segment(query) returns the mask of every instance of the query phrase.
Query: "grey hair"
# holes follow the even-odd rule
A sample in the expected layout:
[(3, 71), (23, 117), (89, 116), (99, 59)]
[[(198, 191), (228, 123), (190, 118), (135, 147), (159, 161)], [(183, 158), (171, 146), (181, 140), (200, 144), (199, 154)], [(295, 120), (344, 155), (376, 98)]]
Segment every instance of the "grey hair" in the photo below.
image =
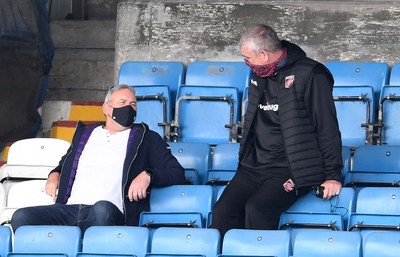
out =
[(244, 44), (248, 44), (247, 45), (250, 51), (257, 53), (262, 50), (270, 52), (276, 52), (282, 49), (281, 41), (274, 30), (268, 25), (259, 24), (249, 28), (243, 33), (239, 42), (240, 50)]
[(130, 86), (126, 84), (119, 84), (121, 85), (111, 86), (108, 92), (105, 97), (104, 103), (108, 103), (110, 101), (112, 93), (116, 91), (118, 91), (124, 89), (129, 89), (135, 96), (136, 94), (136, 92), (133, 86)]

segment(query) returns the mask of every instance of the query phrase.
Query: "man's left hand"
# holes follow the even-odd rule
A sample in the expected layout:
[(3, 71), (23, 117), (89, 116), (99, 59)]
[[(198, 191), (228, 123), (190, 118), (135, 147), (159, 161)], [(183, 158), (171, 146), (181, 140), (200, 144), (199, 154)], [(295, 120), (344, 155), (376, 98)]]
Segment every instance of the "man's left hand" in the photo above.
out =
[(325, 199), (329, 199), (333, 196), (339, 195), (340, 191), (341, 191), (342, 185), (341, 183), (335, 180), (327, 180), (322, 184), (320, 185), (324, 187), (324, 191), (323, 198)]
[(147, 171), (143, 171), (132, 181), (128, 191), (128, 197), (131, 202), (134, 201), (138, 201), (146, 198), (147, 196), (147, 188), (149, 187), (151, 180), (150, 176), (145, 172)]

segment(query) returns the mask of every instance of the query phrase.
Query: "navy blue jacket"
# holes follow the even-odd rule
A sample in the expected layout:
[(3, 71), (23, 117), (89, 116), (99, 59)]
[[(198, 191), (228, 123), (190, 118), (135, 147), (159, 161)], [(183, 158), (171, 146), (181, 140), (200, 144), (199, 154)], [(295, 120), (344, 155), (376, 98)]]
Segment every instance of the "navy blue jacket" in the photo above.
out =
[[(127, 152), (123, 167), (122, 189), (123, 201), (123, 205), (126, 225), (138, 225), (139, 217), (140, 213), (149, 210), (149, 197), (143, 200), (130, 202), (127, 196), (129, 187), (133, 179), (144, 170), (152, 170), (152, 177), (150, 187), (160, 187), (181, 184), (185, 184), (184, 170), (177, 160), (171, 153), (166, 142), (155, 132), (149, 129), (147, 125), (143, 123), (141, 124), (135, 124), (131, 129), (127, 146)], [(79, 122), (76, 129), (71, 145), (66, 154), (62, 158), (58, 166), (52, 172), (60, 172), (60, 180), (56, 202), (65, 204), (70, 196), (75, 177), (80, 156), (94, 128), (101, 124), (85, 126), (82, 122)]]

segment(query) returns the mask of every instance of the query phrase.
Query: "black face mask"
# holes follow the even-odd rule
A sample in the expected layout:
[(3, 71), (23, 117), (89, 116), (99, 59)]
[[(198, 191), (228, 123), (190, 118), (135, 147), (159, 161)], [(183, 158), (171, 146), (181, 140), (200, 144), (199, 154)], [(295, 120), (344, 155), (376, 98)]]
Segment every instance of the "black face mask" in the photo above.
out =
[(112, 117), (111, 118), (117, 122), (119, 124), (124, 127), (131, 127), (133, 124), (136, 118), (136, 112), (132, 107), (131, 105), (128, 105), (123, 107), (117, 108), (113, 107)]

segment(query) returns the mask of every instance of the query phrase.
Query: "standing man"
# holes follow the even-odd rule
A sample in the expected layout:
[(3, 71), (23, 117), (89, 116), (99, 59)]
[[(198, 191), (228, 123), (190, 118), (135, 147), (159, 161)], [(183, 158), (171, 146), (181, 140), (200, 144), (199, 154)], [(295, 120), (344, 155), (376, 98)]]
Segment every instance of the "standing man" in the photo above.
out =
[(79, 226), (83, 232), (90, 226), (99, 225), (138, 225), (140, 212), (149, 210), (149, 194), (152, 186), (159, 187), (185, 183), (184, 171), (182, 167), (168, 149), (165, 141), (155, 132), (149, 129), (146, 124), (133, 124), (136, 117), (137, 103), (134, 89), (127, 85), (120, 85), (111, 88), (105, 98), (102, 109), (107, 121), (102, 125), (96, 125), (86, 126), (79, 122), (70, 148), (57, 167), (49, 174), (46, 185), (46, 193), (55, 199), (55, 205), (30, 207), (18, 209), (12, 217), (11, 225), (14, 230), (23, 225), (64, 225)]
[(325, 66), (307, 57), (305, 52), (298, 46), (285, 40), (281, 41), (271, 27), (264, 25), (257, 25), (248, 29), (240, 38), (240, 50), (246, 64), (252, 68), (253, 74), (249, 87), (248, 106), (245, 116), (242, 138), (240, 144), (238, 171), (226, 188), (213, 209), (213, 227), (218, 229), (222, 236), (231, 228), (260, 229), (278, 229), (280, 214), (284, 211), (302, 195), (310, 191), (311, 187), (320, 185), (324, 187), (323, 197), (328, 199), (340, 193), (342, 161), (341, 150), (341, 138), (332, 93), (334, 81), (332, 75)]

